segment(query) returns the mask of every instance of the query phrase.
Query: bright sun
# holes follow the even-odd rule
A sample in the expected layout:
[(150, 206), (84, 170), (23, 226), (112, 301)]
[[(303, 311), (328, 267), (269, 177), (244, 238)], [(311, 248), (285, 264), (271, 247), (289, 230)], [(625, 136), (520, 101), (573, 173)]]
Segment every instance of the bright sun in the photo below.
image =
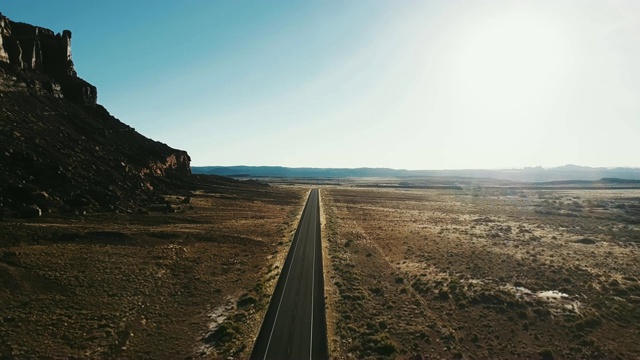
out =
[(451, 90), (460, 101), (460, 108), (474, 113), (468, 115), (484, 117), (489, 121), (510, 122), (523, 117), (532, 110), (551, 106), (562, 83), (562, 79), (567, 60), (562, 30), (551, 18), (516, 10), (512, 10), (492, 17), (481, 18), (466, 26), (464, 31), (460, 33), (453, 52)]

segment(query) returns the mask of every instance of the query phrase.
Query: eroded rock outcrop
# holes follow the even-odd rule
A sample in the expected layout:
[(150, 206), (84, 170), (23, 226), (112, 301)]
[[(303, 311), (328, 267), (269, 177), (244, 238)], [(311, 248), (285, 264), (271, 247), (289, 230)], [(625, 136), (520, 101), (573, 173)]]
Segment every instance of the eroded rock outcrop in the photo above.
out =
[(11, 21), (0, 13), (0, 62), (7, 63), (20, 70), (29, 71), (46, 75), (48, 79), (33, 77), (27, 82), (28, 88), (45, 91), (57, 96), (62, 96), (74, 102), (86, 105), (95, 105), (97, 101), (97, 91), (95, 87), (77, 76), (72, 59), (71, 48), (71, 32), (67, 30), (57, 34), (48, 29), (23, 23)]
[(81, 213), (86, 208), (119, 209), (136, 207), (155, 202), (159, 195), (169, 190), (183, 187), (191, 178), (190, 158), (186, 152), (172, 148), (165, 144), (149, 139), (114, 117), (103, 107), (96, 103), (96, 88), (77, 76), (71, 56), (71, 31), (55, 34), (50, 30), (27, 24), (12, 22), (0, 14), (0, 215), (28, 216), (35, 217), (37, 207), (42, 215), (54, 211)]

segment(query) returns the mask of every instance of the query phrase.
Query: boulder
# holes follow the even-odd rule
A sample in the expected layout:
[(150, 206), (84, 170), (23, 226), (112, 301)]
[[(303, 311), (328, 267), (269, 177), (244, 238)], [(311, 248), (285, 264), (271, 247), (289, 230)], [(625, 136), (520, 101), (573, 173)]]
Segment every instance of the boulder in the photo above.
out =
[(79, 208), (92, 206), (96, 205), (92, 198), (84, 194), (80, 193), (74, 193), (66, 202), (66, 204), (72, 207)]
[(11, 217), (11, 210), (8, 208), (4, 207), (0, 207), (0, 219), (9, 218)]
[(29, 205), (31, 206), (26, 206), (21, 209), (20, 213), (20, 217), (23, 218), (28, 219), (33, 218), (37, 218), (42, 216), (42, 211), (38, 206), (34, 205)]

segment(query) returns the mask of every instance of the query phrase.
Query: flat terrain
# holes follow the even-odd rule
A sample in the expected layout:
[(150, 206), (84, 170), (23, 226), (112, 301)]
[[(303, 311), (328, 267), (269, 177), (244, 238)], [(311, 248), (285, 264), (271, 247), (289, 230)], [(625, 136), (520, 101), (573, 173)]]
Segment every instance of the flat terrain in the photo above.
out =
[(640, 231), (640, 190), (570, 190), (554, 189), (532, 190), (502, 188), (424, 189), (361, 189), (349, 187), (325, 187), (322, 191), (328, 257), (327, 272), (327, 296), (331, 355), (342, 357), (399, 357), (534, 358), (640, 358)]
[(327, 346), (322, 256), (318, 189), (311, 191), (286, 260), (284, 264), (267, 312), (251, 355), (254, 359), (300, 359), (305, 358), (324, 359), (328, 357)]
[(53, 215), (32, 221), (16, 220), (0, 221), (0, 358), (69, 357), (73, 358), (102, 357), (129, 358), (248, 357), (305, 200), (307, 190), (294, 188), (276, 188), (258, 185), (191, 193), (190, 200), (180, 196), (166, 197), (178, 213), (105, 213), (70, 216)]

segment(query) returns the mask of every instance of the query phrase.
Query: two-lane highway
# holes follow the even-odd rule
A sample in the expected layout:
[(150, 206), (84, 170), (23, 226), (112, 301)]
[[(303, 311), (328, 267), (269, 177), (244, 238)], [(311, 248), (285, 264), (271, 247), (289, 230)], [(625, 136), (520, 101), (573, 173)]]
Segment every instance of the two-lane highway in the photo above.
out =
[(319, 210), (319, 195), (317, 189), (312, 189), (306, 204), (287, 257), (252, 352), (250, 359), (328, 359), (324, 294), (324, 280), (322, 264), (322, 253)]

